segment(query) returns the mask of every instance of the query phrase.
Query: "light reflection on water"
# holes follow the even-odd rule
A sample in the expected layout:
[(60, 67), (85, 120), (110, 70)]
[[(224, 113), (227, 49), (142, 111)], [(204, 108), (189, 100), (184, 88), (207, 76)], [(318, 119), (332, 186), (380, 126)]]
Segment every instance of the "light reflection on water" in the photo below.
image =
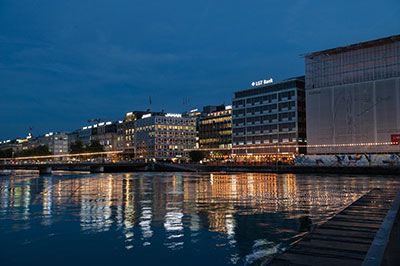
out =
[[(214, 174), (208, 175), (161, 173), (136, 173), (134, 174), (56, 175), (43, 177), (16, 176), (0, 178), (0, 255), (0, 259), (8, 265), (22, 265), (38, 263), (42, 265), (108, 265), (112, 263), (127, 263), (153, 265), (163, 264), (180, 265), (197, 265), (256, 264), (283, 248), (313, 224), (323, 222), (370, 189), (377, 187), (386, 188), (399, 185), (398, 181), (392, 178), (355, 177), (258, 174)], [(43, 261), (43, 251), (47, 257)]]

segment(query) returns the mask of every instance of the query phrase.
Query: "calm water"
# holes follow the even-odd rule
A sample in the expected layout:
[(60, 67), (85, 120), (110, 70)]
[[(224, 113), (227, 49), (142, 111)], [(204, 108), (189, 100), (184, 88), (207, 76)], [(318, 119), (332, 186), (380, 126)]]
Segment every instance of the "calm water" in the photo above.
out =
[(373, 187), (399, 186), (399, 182), (389, 177), (367, 177), (253, 174), (209, 174), (205, 175), (162, 173), (115, 174), (59, 174), (51, 176), (16, 176), (0, 177), (0, 265), (230, 265), (257, 265), (271, 255), (283, 249), (298, 236), (309, 229), (312, 224), (323, 222)]

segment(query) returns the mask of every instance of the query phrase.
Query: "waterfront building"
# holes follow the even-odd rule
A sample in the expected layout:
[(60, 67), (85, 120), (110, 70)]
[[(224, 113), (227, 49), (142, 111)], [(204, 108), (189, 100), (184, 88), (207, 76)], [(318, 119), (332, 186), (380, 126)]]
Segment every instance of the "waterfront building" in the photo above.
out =
[(185, 112), (181, 115), (184, 117), (192, 117), (197, 119), (201, 117), (202, 115), (202, 111), (197, 108), (195, 109), (193, 109), (187, 112)]
[(21, 150), (22, 146), (20, 142), (19, 142), (15, 139), (13, 140), (8, 140), (0, 141), (0, 151), (6, 152), (7, 151), (11, 151), (11, 155), (12, 154)]
[(93, 138), (92, 137), (92, 131), (95, 125), (88, 125), (90, 126), (85, 126), (72, 132), (67, 133), (68, 137), (68, 147), (70, 152), (72, 145), (76, 143), (77, 142), (81, 142), (83, 146), (88, 146), (90, 145)]
[(116, 146), (117, 144), (117, 150), (122, 151), (126, 150), (127, 146), (126, 135), (127, 123), (126, 125), (125, 120), (119, 120), (117, 124), (117, 141)]
[(72, 132), (68, 133), (69, 147), (71, 150), (71, 145), (79, 141), (83, 144), (82, 145), (87, 147), (90, 146), (93, 141), (97, 141), (103, 146), (105, 151), (115, 151), (120, 150), (118, 144), (119, 144), (118, 140), (119, 140), (118, 126), (122, 121), (113, 122), (109, 121), (107, 122), (99, 122), (99, 123), (86, 126)]
[(154, 114), (150, 113), (142, 116), (142, 118), (135, 121), (135, 131), (134, 135), (135, 155), (135, 159), (154, 160), (175, 160), (184, 161), (188, 160), (188, 151), (195, 148), (196, 142), (196, 123), (195, 118), (189, 117), (184, 117), (180, 114)]
[(93, 141), (97, 141), (104, 147), (104, 151), (116, 151), (118, 147), (117, 146), (118, 136), (117, 132), (117, 128), (118, 122), (113, 122), (115, 123), (108, 121), (110, 122), (102, 122), (97, 124), (93, 126), (91, 134), (91, 140)]
[(267, 163), (274, 162), (289, 162), (298, 154), (305, 153), (306, 134), (305, 105), (304, 77), (295, 77), (273, 84), (272, 79), (259, 81), (252, 83), (252, 88), (235, 92), (233, 100), (232, 149), (232, 153), (236, 161)]
[(89, 125), (91, 126), (86, 126), (73, 132), (69, 134), (70, 139), (69, 143), (71, 144), (79, 140), (83, 145), (90, 145), (91, 141), (92, 131), (93, 125)]
[(135, 158), (135, 142), (134, 144), (135, 138), (134, 136), (135, 132), (135, 121), (142, 118), (143, 115), (148, 114), (154, 114), (152, 115), (163, 114), (159, 112), (141, 111), (132, 111), (127, 113), (126, 113), (125, 117), (123, 121), (119, 121), (117, 125), (117, 146), (119, 151), (124, 151), (124, 158)]
[(193, 109), (188, 112), (185, 112), (181, 115), (184, 117), (190, 117), (194, 119), (195, 119), (196, 129), (196, 137), (195, 135), (196, 140), (194, 149), (197, 150), (199, 149), (199, 138), (198, 134), (199, 130), (199, 122), (201, 117), (205, 115), (204, 114), (202, 110), (201, 112), (200, 110), (196, 108), (197, 109)]
[(32, 134), (28, 132), (28, 135), (24, 138), (17, 138), (12, 140), (0, 141), (0, 151), (7, 152), (12, 152), (10, 153), (13, 157), (14, 155), (18, 156), (19, 154), (20, 153), (30, 149), (35, 148), (41, 144), (38, 144), (38, 138), (33, 138)]
[[(216, 159), (227, 159), (231, 155), (232, 151), (232, 106), (221, 106), (224, 108), (219, 108), (207, 113), (200, 118), (198, 123), (198, 127), (199, 149), (205, 151), (209, 152), (209, 157)], [(206, 107), (203, 112), (207, 111)]]
[(199, 138), (200, 125), (200, 121), (209, 114), (213, 112), (221, 111), (225, 110), (225, 106), (226, 105), (223, 104), (219, 105), (209, 105), (205, 106), (200, 110), (196, 108), (182, 114), (185, 117), (190, 117), (195, 118), (196, 124), (196, 133), (197, 131), (196, 140), (196, 144), (195, 148), (197, 151), (200, 147)]
[(400, 139), (400, 35), (384, 38), (311, 53), (305, 56), (307, 128), (308, 154), (378, 153), (400, 152), (398, 144)]
[(55, 155), (68, 154), (69, 152), (69, 148), (68, 135), (65, 133), (61, 133), (59, 132), (55, 133), (51, 132), (44, 135), (40, 136), (33, 140), (28, 142), (28, 144), (30, 148), (34, 148), (40, 146), (47, 146), (51, 154)]
[(68, 137), (68, 148), (70, 152), (71, 150), (71, 146), (78, 141), (79, 134), (79, 130), (74, 130), (76, 131), (69, 132), (67, 133)]

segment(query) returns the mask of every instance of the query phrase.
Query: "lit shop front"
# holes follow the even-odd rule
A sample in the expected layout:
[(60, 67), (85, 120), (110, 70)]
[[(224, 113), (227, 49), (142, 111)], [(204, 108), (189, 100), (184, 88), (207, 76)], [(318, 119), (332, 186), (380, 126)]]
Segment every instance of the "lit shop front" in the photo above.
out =
[(236, 147), (233, 151), (233, 160), (238, 163), (243, 163), (266, 164), (293, 164), (295, 157), (298, 153), (298, 149), (297, 145), (290, 145), (275, 146), (256, 146)]

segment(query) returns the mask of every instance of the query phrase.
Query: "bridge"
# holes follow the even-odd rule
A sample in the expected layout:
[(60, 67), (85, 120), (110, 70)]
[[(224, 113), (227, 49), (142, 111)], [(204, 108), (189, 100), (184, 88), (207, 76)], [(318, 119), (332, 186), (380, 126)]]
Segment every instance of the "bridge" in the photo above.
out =
[(134, 172), (151, 171), (196, 172), (199, 170), (195, 168), (188, 166), (170, 163), (150, 162), (70, 162), (72, 163), (64, 162), (48, 162), (44, 163), (35, 163), (13, 164), (8, 163), (6, 164), (0, 164), (0, 170), (37, 170), (41, 175), (50, 174), (54, 171), (60, 170), (65, 171), (87, 171), (93, 173), (101, 173), (124, 172)]
[(105, 152), (53, 155), (24, 157), (10, 158), (0, 158), (0, 170), (37, 170), (42, 174), (49, 174), (54, 170), (79, 171), (89, 171), (93, 173), (112, 172), (160, 171), (189, 172), (257, 172), (280, 173), (297, 173), (340, 174), (396, 174), (400, 174), (400, 167), (376, 166), (361, 167), (353, 166), (304, 166), (267, 164), (263, 165), (257, 165), (230, 163), (220, 164), (185, 164), (154, 161), (153, 160), (143, 161), (122, 160), (124, 155), (122, 151), (109, 151)]
[(154, 170), (154, 166), (150, 163), (130, 162), (120, 162), (116, 163), (110, 162), (70, 162), (46, 162), (44, 163), (35, 163), (13, 164), (0, 164), (0, 170), (38, 170), (40, 174), (51, 174), (53, 170), (76, 171), (90, 171), (91, 173), (114, 172), (122, 172), (145, 171)]
[(53, 170), (76, 171), (90, 171), (91, 173), (114, 172), (127, 172), (150, 171), (176, 171), (197, 172), (199, 169), (193, 166), (162, 162), (155, 162), (151, 160), (147, 161), (125, 161), (121, 160), (122, 151), (110, 151), (108, 152), (100, 152), (88, 153), (55, 155), (37, 156), (10, 158), (0, 158), (0, 170), (37, 170), (41, 174), (51, 174)]

